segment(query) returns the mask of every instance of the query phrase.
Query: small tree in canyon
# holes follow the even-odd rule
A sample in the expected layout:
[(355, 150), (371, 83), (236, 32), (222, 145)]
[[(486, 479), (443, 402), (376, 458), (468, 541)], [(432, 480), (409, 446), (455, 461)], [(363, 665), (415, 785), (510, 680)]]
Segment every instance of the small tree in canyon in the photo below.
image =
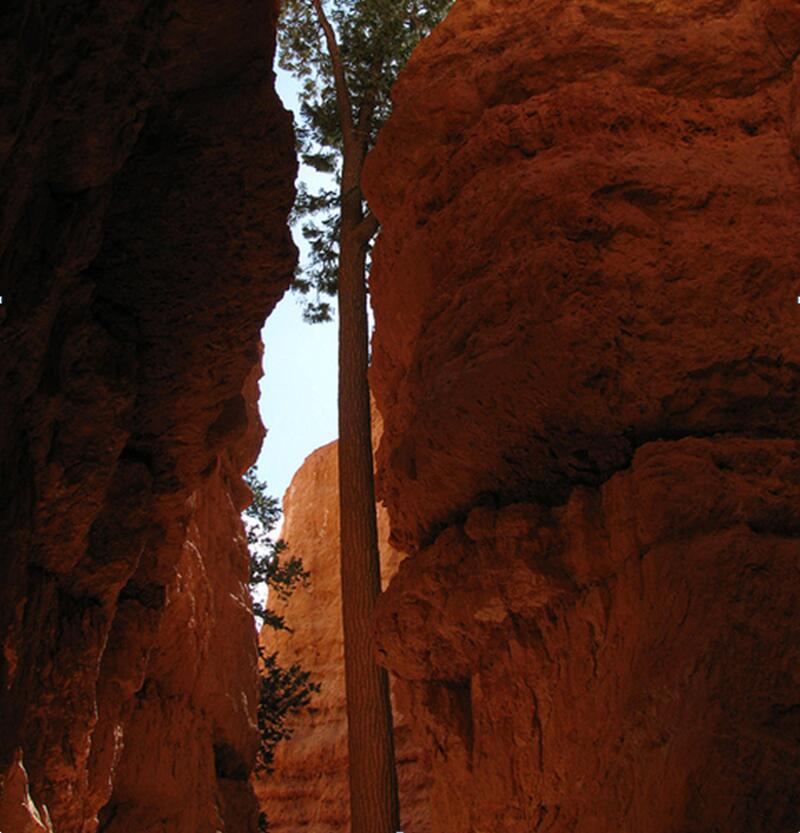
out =
[[(250, 581), (251, 591), (261, 588), (270, 590), (284, 602), (298, 586), (307, 586), (310, 575), (304, 568), (301, 557), (293, 556), (286, 560), (282, 556), (288, 548), (284, 540), (273, 538), (272, 534), (280, 518), (280, 501), (267, 493), (267, 484), (257, 478), (255, 471), (252, 467), (243, 478), (251, 490), (253, 497), (252, 502), (245, 511), (247, 541), (250, 554)], [(255, 593), (253, 593), (253, 613), (258, 620), (276, 630), (288, 630), (284, 618), (264, 605)]]
[(360, 185), (365, 158), (390, 110), (390, 88), (414, 47), (442, 18), (453, 0), (286, 0), (279, 37), (279, 64), (302, 81), (300, 122), (298, 133), (301, 157), (306, 164), (333, 176), (338, 187), (312, 194), (301, 187), (296, 207), (297, 215), (306, 217), (302, 232), (310, 245), (311, 262), (295, 284), (303, 292), (313, 291), (317, 299), (306, 308), (310, 321), (327, 319), (331, 311), (323, 296), (339, 294), (339, 480), (341, 531), (340, 543), (352, 833), (395, 833), (400, 826), (387, 673), (374, 662), (371, 632), (373, 607), (381, 588), (375, 507), (368, 366), (367, 265), (378, 222), (366, 204)]
[[(286, 600), (298, 586), (307, 586), (310, 576), (299, 557), (282, 558), (288, 546), (283, 540), (272, 538), (272, 533), (280, 517), (279, 500), (268, 494), (265, 482), (259, 481), (252, 468), (245, 474), (245, 479), (253, 494), (253, 501), (245, 511), (247, 537), (250, 554), (250, 582), (254, 616), (264, 624), (274, 630), (290, 630), (284, 618), (268, 607), (255, 595), (267, 589), (281, 600)], [(261, 741), (255, 771), (270, 773), (276, 745), (291, 736), (292, 732), (288, 719), (309, 704), (313, 694), (321, 689), (319, 685), (310, 681), (310, 674), (297, 664), (285, 667), (278, 662), (277, 652), (268, 653), (259, 645), (260, 668), (258, 718)], [(261, 829), (267, 829), (265, 820)]]

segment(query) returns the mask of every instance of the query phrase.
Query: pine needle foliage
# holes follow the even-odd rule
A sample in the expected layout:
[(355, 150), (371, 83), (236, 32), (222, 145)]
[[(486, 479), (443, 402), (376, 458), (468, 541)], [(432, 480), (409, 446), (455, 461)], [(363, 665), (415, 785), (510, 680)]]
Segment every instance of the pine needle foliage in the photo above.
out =
[[(274, 540), (270, 535), (280, 519), (279, 501), (268, 493), (266, 484), (257, 478), (254, 469), (250, 469), (243, 477), (253, 493), (253, 501), (245, 511), (247, 537), (250, 554), (250, 593), (266, 587), (281, 600), (286, 600), (298, 586), (307, 587), (311, 574), (304, 568), (301, 557), (283, 558), (288, 546), (281, 540)], [(292, 736), (290, 718), (297, 715), (311, 702), (312, 696), (320, 690), (320, 684), (311, 681), (310, 673), (297, 664), (286, 667), (281, 665), (276, 652), (268, 653), (259, 646), (259, 699), (257, 715), (261, 741), (256, 763), (256, 773), (271, 774), (276, 745)], [(290, 630), (283, 617), (253, 598), (253, 611), (256, 618), (274, 630)], [(261, 827), (266, 830), (266, 818)]]
[[(296, 129), (300, 156), (304, 164), (331, 177), (331, 187), (312, 191), (300, 184), (293, 217), (309, 246), (310, 258), (295, 278), (294, 289), (313, 298), (306, 303), (305, 318), (311, 322), (331, 319), (331, 305), (325, 298), (336, 294), (339, 257), (341, 171), (345, 144), (333, 62), (321, 28), (316, 4), (311, 0), (285, 0), (278, 38), (279, 65), (300, 80), (300, 117)], [(335, 33), (349, 97), (350, 117), (356, 131), (362, 159), (374, 144), (379, 130), (391, 112), (391, 87), (415, 46), (445, 16), (453, 0), (328, 0), (320, 3)]]
[[(258, 480), (253, 468), (245, 474), (244, 479), (253, 494), (253, 501), (244, 513), (249, 521), (246, 525), (247, 538), (250, 555), (250, 586), (252, 591), (268, 587), (270, 594), (285, 602), (298, 586), (308, 587), (310, 573), (304, 569), (301, 557), (293, 556), (287, 559), (283, 557), (288, 547), (282, 539), (274, 540), (271, 534), (280, 519), (280, 505), (278, 499), (268, 494), (266, 483)], [(253, 597), (253, 612), (258, 620), (276, 630), (291, 630), (287, 625), (284, 617), (271, 610)]]

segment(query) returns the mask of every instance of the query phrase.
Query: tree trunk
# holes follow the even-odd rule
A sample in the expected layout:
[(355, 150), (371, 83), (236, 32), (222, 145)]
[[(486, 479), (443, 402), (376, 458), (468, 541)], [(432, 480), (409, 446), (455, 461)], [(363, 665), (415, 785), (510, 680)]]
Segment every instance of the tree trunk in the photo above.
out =
[(357, 184), (361, 165), (351, 175), (346, 159), (343, 174), (339, 277), (339, 465), (341, 586), (345, 653), (345, 676), (347, 705), (351, 826), (352, 833), (396, 833), (399, 829), (399, 810), (393, 742), (393, 731), (387, 672), (374, 661), (372, 628), (374, 603), (381, 590), (374, 489), (370, 399), (368, 383), (368, 335), (365, 265), (367, 243), (358, 232), (362, 214), (360, 189)]

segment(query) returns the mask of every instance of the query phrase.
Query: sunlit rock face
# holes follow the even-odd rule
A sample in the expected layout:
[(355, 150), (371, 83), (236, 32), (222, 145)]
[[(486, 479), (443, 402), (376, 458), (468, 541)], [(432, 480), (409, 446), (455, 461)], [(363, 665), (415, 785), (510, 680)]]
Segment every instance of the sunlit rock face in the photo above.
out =
[(288, 283), (294, 259), (286, 224), (295, 166), (289, 118), (275, 97), (271, 67), (276, 7), (246, 0), (223, 5), (130, 0), (108, 4), (12, 3), (0, 11), (0, 167), (0, 380), (0, 548), (5, 562), (0, 594), (0, 829), (90, 833), (131, 831), (251, 833), (258, 811), (247, 777), (255, 750), (256, 646), (246, 589), (247, 559), (238, 513), (247, 498), (239, 476), (255, 456), (262, 433), (255, 409), (262, 323)]
[(798, 427), (796, 367), (800, 345), (796, 303), (800, 253), (795, 245), (800, 199), (796, 54), (800, 48), (800, 9), (795, 2), (594, 2), (459, 2), (445, 23), (418, 50), (395, 90), (396, 109), (368, 165), (367, 192), (384, 225), (372, 280), (377, 325), (372, 382), (386, 425), (380, 454), (380, 494), (388, 502), (395, 539), (408, 549), (427, 543), (438, 530), (485, 497), (506, 501), (524, 496), (561, 504), (575, 483), (596, 485), (629, 463), (636, 448), (654, 438), (730, 432), (769, 436), (792, 435)]
[(793, 609), (800, 590), (797, 498), (800, 413), (799, 247), (800, 223), (800, 5), (787, 0), (513, 1), (459, 0), (444, 24), (418, 49), (395, 89), (395, 111), (367, 165), (366, 191), (383, 225), (371, 282), (376, 320), (371, 383), (386, 427), (378, 454), (379, 496), (388, 506), (392, 544), (411, 553), (382, 601), (378, 616), (379, 656), (403, 681), (401, 702), (433, 762), (433, 831), (648, 832), (798, 830), (800, 725), (796, 719), (800, 632)]
[[(273, 773), (258, 780), (257, 793), (274, 833), (326, 833), (350, 830), (349, 791), (347, 767), (347, 737), (339, 548), (338, 445), (334, 442), (312, 453), (296, 473), (284, 499), (285, 520), (282, 534), (289, 545), (288, 554), (302, 557), (304, 566), (311, 573), (308, 588), (298, 588), (286, 603), (272, 599), (269, 604), (283, 615), (293, 632), (264, 630), (261, 637), (268, 652), (278, 651), (278, 662), (285, 667), (298, 663), (322, 689), (314, 695), (309, 708), (289, 720), (294, 735), (277, 747)], [(403, 833), (429, 833), (429, 766), (425, 755), (411, 735), (408, 719), (395, 695), (394, 711), (396, 752)], [(388, 544), (387, 516), (379, 508), (378, 515), (383, 584), (396, 574), (402, 555)]]

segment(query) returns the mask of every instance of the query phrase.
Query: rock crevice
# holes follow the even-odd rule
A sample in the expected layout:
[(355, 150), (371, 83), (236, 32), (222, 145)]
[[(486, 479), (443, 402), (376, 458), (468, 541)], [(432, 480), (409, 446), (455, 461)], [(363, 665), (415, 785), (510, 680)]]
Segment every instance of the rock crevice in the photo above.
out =
[[(313, 696), (309, 707), (288, 720), (294, 735), (277, 746), (273, 774), (263, 776), (257, 784), (259, 800), (275, 833), (327, 833), (350, 828), (349, 790), (347, 766), (347, 728), (344, 671), (339, 544), (338, 446), (335, 442), (313, 452), (296, 473), (284, 499), (285, 520), (282, 535), (290, 546), (289, 555), (302, 557), (304, 568), (310, 571), (309, 587), (296, 589), (288, 601), (275, 601), (270, 605), (285, 617), (293, 632), (263, 630), (261, 637), (268, 652), (278, 651), (278, 661), (284, 668), (296, 663), (311, 674), (311, 679), (321, 685), (321, 691)], [(402, 829), (408, 833), (426, 833), (430, 830), (428, 796), (430, 783), (427, 760), (412, 736), (408, 719), (394, 693), (395, 746), (400, 795)], [(401, 555), (388, 545), (387, 515), (378, 507), (378, 524), (384, 587), (397, 570)]]

